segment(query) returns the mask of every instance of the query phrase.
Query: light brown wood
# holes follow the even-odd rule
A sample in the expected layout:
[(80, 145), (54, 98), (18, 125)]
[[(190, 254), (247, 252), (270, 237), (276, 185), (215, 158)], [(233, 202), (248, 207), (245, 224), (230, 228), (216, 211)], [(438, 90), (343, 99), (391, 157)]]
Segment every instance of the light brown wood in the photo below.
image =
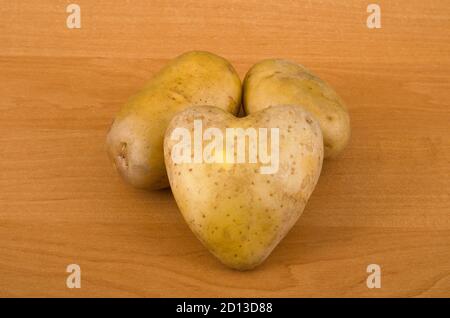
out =
[[(84, 1), (74, 1), (81, 6), (82, 28), (74, 31), (66, 28), (66, 1), (2, 1), (0, 15), (0, 296), (287, 296), (450, 296), (450, 4), (446, 1), (378, 1), (382, 10), (382, 29), (371, 30), (366, 27), (367, 1), (259, 1)], [(104, 149), (105, 135), (114, 115), (127, 98), (172, 57), (191, 49), (208, 50), (228, 58), (243, 77), (250, 66), (263, 58), (282, 57), (302, 63), (331, 84), (347, 102), (352, 119), (352, 140), (340, 158), (326, 162), (318, 185), (301, 219), (263, 265), (251, 272), (235, 272), (224, 267), (197, 241), (181, 218), (170, 191), (148, 192), (134, 189), (123, 183), (111, 167)], [(80, 264), (82, 272), (82, 289), (66, 289), (66, 266), (72, 263)], [(366, 266), (372, 263), (380, 264), (382, 269), (382, 289), (366, 288)]]

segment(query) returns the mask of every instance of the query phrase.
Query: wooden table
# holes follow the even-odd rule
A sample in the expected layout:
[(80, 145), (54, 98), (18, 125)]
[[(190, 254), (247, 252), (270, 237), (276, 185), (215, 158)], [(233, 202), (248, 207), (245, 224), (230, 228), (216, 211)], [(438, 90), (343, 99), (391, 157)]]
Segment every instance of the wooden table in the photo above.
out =
[[(380, 1), (382, 29), (367, 29), (367, 1), (265, 1), (261, 0), (229, 1), (98, 1), (78, 0), (81, 10), (81, 29), (67, 29), (66, 24), (68, 1), (2, 1), (0, 7), (0, 296), (277, 296), (450, 296), (450, 4), (446, 1)], [(253, 63), (268, 57), (289, 58), (305, 65), (331, 84), (348, 103), (352, 121), (352, 141), (340, 158), (325, 162), (321, 177), (302, 217), (265, 263), (254, 271), (238, 272), (225, 268), (205, 250), (183, 221), (170, 191), (148, 192), (134, 189), (123, 183), (111, 166), (105, 152), (105, 135), (113, 117), (125, 100), (172, 57), (194, 48), (211, 51), (230, 59), (242, 77)], [(73, 263), (81, 266), (81, 289), (66, 288), (66, 266)], [(379, 290), (366, 287), (367, 265), (380, 264), (382, 285)]]

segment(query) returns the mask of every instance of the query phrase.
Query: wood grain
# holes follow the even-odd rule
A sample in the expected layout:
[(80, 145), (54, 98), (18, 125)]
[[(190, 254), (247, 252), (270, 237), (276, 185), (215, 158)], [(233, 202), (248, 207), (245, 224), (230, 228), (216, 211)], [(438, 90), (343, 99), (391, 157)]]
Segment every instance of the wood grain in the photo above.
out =
[[(83, 28), (71, 31), (65, 27), (67, 1), (0, 1), (0, 228), (0, 296), (149, 296), (261, 296), (274, 297), (289, 296), (450, 297), (450, 6), (447, 1), (377, 1), (382, 7), (382, 29), (370, 30), (365, 26), (367, 1), (190, 1), (80, 1)], [(104, 149), (105, 135), (114, 115), (127, 98), (172, 57), (191, 49), (208, 50), (228, 58), (243, 76), (253, 63), (267, 57), (283, 57), (302, 63), (333, 85), (348, 104), (352, 121), (352, 137), (350, 145), (338, 159), (326, 162), (318, 185), (299, 222), (263, 265), (252, 272), (237, 272), (225, 268), (209, 254), (193, 236), (180, 216), (170, 191), (147, 192), (134, 189), (123, 183), (112, 169)], [(382, 266), (382, 288), (375, 290), (366, 288), (366, 266), (372, 262)], [(66, 265), (78, 263), (82, 270), (82, 289), (66, 289)]]

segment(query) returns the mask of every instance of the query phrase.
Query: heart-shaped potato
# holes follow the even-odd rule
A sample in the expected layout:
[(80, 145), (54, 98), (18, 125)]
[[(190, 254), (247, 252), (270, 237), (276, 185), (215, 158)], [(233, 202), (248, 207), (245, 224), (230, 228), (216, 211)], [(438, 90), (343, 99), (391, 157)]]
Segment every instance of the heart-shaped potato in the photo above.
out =
[(265, 260), (270, 253), (294, 225), (301, 214), (319, 178), (323, 159), (323, 137), (318, 123), (311, 114), (299, 107), (288, 105), (268, 108), (243, 118), (238, 118), (218, 108), (205, 106), (189, 108), (177, 114), (171, 121), (165, 134), (164, 145), (165, 162), (171, 187), (181, 213), (191, 229), (204, 245), (222, 262), (232, 268), (240, 270), (252, 269)]

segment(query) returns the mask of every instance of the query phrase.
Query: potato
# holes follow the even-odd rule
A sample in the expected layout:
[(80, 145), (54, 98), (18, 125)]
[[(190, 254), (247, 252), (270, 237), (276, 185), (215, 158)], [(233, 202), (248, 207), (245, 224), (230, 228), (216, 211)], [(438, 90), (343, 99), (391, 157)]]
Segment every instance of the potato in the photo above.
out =
[[(300, 216), (318, 180), (322, 166), (323, 156), (323, 137), (317, 120), (307, 111), (297, 106), (282, 106), (268, 108), (243, 118), (237, 118), (218, 108), (212, 107), (196, 107), (187, 109), (175, 116), (170, 123), (165, 135), (164, 144), (164, 156), (171, 187), (178, 206), (189, 227), (208, 250), (227, 266), (240, 270), (252, 269), (265, 260), (271, 252), (292, 227)], [(252, 160), (250, 149), (257, 150), (257, 160)], [(270, 156), (266, 158), (265, 145)], [(239, 160), (239, 154), (244, 154), (243, 160)]]
[(169, 186), (164, 164), (163, 149), (163, 143), (164, 133), (171, 118), (178, 112), (190, 106), (201, 105), (213, 105), (233, 114), (237, 113), (240, 107), (241, 91), (241, 83), (238, 75), (229, 62), (218, 56), (207, 52), (193, 51), (181, 55), (170, 62), (146, 84), (144, 88), (132, 97), (122, 108), (113, 122), (107, 137), (107, 147), (108, 153), (120, 175), (128, 182), (137, 188), (157, 189)]
[(289, 61), (278, 59), (268, 59), (255, 64), (248, 72), (245, 78), (243, 88), (243, 105), (246, 113), (250, 114), (271, 106), (286, 105), (295, 105), (302, 106), (318, 120), (323, 134), (326, 158), (335, 157), (346, 147), (350, 137), (350, 118), (343, 101), (329, 85), (302, 66)]

